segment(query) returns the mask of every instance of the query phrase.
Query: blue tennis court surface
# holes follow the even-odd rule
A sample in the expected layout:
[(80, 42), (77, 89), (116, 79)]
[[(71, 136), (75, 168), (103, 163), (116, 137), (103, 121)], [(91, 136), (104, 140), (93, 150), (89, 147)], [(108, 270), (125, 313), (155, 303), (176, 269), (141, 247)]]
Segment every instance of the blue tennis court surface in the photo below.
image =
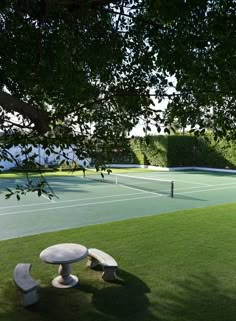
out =
[[(124, 182), (118, 178), (117, 184), (107, 183), (99, 181), (95, 181), (90, 177), (84, 178), (74, 175), (67, 177), (51, 177), (47, 179), (54, 191), (58, 197), (51, 200), (44, 196), (39, 197), (35, 194), (29, 194), (18, 202), (15, 197), (5, 201), (6, 187), (12, 188), (16, 183), (23, 184), (25, 180), (12, 180), (0, 179), (0, 239), (4, 239), (69, 228), (84, 226), (125, 219), (170, 212), (186, 209), (203, 207), (236, 201), (236, 176), (232, 174), (194, 171), (190, 172), (152, 172), (147, 170), (147, 172), (128, 173), (130, 177)], [(170, 183), (173, 179), (174, 183), (174, 198), (170, 198)], [(146, 178), (139, 182), (134, 181), (136, 176)], [(153, 179), (166, 180), (163, 184)], [(108, 179), (113, 180), (113, 175)]]

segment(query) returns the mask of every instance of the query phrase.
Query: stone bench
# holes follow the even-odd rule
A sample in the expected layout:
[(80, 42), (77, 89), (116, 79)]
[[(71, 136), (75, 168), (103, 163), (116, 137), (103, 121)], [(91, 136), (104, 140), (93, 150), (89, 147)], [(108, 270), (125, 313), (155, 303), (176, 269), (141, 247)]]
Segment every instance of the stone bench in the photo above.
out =
[(100, 250), (93, 248), (89, 249), (88, 250), (88, 257), (87, 266), (88, 266), (93, 269), (94, 268), (99, 265), (102, 266), (103, 270), (102, 278), (106, 281), (113, 281), (117, 278), (116, 273), (116, 271), (118, 267), (118, 265), (114, 258), (108, 254)]
[(16, 285), (23, 293), (23, 305), (26, 307), (38, 302), (39, 298), (38, 297), (38, 283), (31, 277), (30, 272), (32, 265), (33, 264), (27, 263), (18, 263), (14, 269), (13, 278)]

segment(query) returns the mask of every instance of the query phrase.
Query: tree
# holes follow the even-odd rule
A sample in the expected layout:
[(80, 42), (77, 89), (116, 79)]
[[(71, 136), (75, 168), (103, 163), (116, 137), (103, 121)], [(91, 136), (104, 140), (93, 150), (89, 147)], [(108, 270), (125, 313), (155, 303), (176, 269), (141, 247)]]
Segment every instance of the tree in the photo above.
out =
[[(235, 92), (234, 88), (236, 71), (235, 40), (235, 7), (234, 0), (210, 0), (194, 1), (178, 0), (170, 1), (131, 0), (1, 0), (0, 8), (0, 128), (4, 134), (0, 148), (0, 158), (5, 159), (13, 159), (7, 152), (7, 147), (19, 143), (23, 146), (40, 143), (50, 151), (56, 146), (65, 147), (71, 144), (77, 155), (92, 154), (98, 142), (109, 149), (123, 145), (124, 133), (131, 130), (137, 123), (140, 117), (154, 121), (159, 130), (164, 125), (168, 133), (168, 127), (175, 118), (184, 119), (184, 124), (203, 129), (213, 124), (215, 135), (226, 134), (234, 128), (235, 118)], [(160, 101), (167, 98), (169, 103), (165, 113), (153, 107), (152, 97)], [(176, 87), (169, 80), (170, 76), (176, 77)], [(35, 154), (24, 161), (34, 162)], [(174, 90), (169, 94), (169, 87)], [(92, 123), (93, 131), (89, 130)]]
[(201, 132), (210, 126), (214, 131), (215, 135), (219, 137), (227, 135), (230, 137), (235, 137), (235, 112), (236, 92), (235, 88), (236, 66), (236, 38), (234, 30), (236, 26), (236, 5), (234, 0), (220, 0), (208, 1), (205, 0), (201, 1), (177, 1), (165, 3), (163, 1), (159, 2), (150, 2), (150, 12), (155, 18), (158, 14), (160, 20), (163, 22), (163, 26), (159, 32), (154, 32), (153, 26), (148, 26), (151, 35), (150, 40), (150, 45), (158, 51), (158, 65), (160, 69), (176, 77), (177, 83), (175, 88), (176, 92), (172, 96), (166, 112), (166, 117), (170, 123), (176, 118), (190, 125), (194, 128), (198, 127)]

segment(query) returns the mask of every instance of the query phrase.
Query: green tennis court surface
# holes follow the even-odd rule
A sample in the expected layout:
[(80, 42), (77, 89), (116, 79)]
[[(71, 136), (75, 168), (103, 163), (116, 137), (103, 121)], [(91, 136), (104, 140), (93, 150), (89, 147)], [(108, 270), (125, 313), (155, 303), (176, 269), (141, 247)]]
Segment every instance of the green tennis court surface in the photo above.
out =
[[(0, 239), (4, 239), (33, 234), (100, 223), (169, 212), (186, 209), (204, 207), (223, 203), (236, 202), (236, 174), (194, 171), (190, 172), (145, 172), (129, 173), (130, 178), (120, 181), (120, 176), (116, 185), (113, 174), (107, 179), (111, 180), (107, 183), (93, 180), (92, 177), (82, 178), (82, 176), (56, 177), (48, 177), (47, 179), (58, 198), (50, 200), (45, 197), (39, 197), (35, 194), (30, 194), (18, 201), (14, 197), (6, 201), (4, 197), (6, 193), (5, 187), (13, 187), (16, 183), (24, 184), (24, 179), (10, 180), (0, 179)], [(170, 198), (170, 183), (173, 179), (174, 183), (174, 198)], [(143, 176), (144, 180), (135, 179)], [(160, 179), (165, 182), (154, 181)]]

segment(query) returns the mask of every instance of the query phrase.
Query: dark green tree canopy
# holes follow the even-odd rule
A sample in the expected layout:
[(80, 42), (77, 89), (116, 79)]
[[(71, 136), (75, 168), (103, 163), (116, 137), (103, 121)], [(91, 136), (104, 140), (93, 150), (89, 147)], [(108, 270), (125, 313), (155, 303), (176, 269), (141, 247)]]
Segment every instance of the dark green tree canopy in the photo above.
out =
[[(5, 147), (15, 144), (41, 143), (46, 146), (61, 145), (62, 148), (72, 143), (78, 156), (84, 151), (92, 152), (97, 142), (102, 142), (111, 148), (117, 147), (122, 144), (122, 137), (136, 125), (140, 118), (146, 119), (147, 125), (152, 122), (156, 124), (158, 131), (163, 125), (169, 132), (169, 127), (176, 119), (186, 126), (203, 130), (210, 127), (219, 136), (234, 133), (236, 112), (235, 103), (236, 91), (235, 87), (236, 79), (236, 6), (234, 0), (203, 0), (199, 1), (181, 0), (166, 1), (140, 0), (2, 0), (0, 4), (0, 129), (4, 133), (0, 148), (0, 157), (4, 159), (8, 158)], [(165, 114), (153, 106), (153, 97), (159, 100), (170, 99)], [(171, 75), (177, 80), (173, 83), (169, 80)]]
[(153, 14), (158, 11), (162, 20), (166, 23), (164, 29), (159, 33), (153, 36), (151, 44), (159, 52), (158, 59), (159, 65), (176, 77), (177, 81), (176, 89), (177, 93), (173, 98), (169, 105), (167, 113), (170, 119), (177, 117), (185, 123), (192, 125), (193, 127), (197, 124), (203, 129), (209, 127), (213, 128), (217, 136), (229, 135), (232, 136), (232, 131), (235, 127), (235, 108), (236, 88), (235, 84), (236, 66), (236, 36), (234, 31), (236, 24), (236, 5), (235, 1), (178, 1), (178, 6), (170, 8), (167, 14), (166, 6), (157, 6), (156, 11), (153, 7)]

